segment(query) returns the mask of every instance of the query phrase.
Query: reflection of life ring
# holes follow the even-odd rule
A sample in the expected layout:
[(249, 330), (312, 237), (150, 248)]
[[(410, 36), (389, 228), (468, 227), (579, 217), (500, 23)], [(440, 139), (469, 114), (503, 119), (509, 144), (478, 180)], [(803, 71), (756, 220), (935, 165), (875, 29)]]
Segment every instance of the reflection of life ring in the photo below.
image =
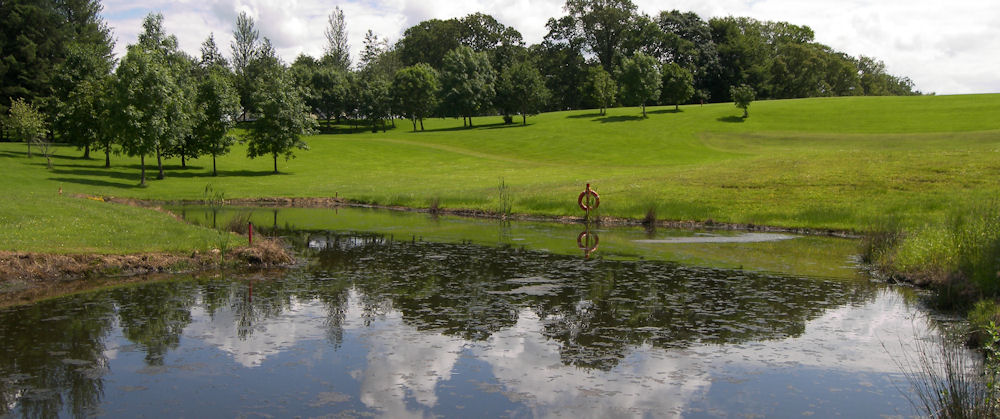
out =
[[(589, 183), (587, 189), (580, 194), (578, 198), (578, 203), (579, 207), (585, 211), (596, 209), (600, 203), (600, 198), (597, 192), (589, 188)], [(593, 196), (594, 201), (593, 205), (589, 206), (584, 203), (584, 198), (588, 196), (588, 194)]]
[[(577, 239), (578, 247), (585, 250), (589, 251), (593, 251), (597, 249), (599, 244), (599, 237), (596, 233), (592, 234), (588, 231), (584, 231), (579, 234)], [(593, 246), (591, 247), (589, 242), (592, 237), (593, 241)], [(586, 245), (584, 240), (586, 239)]]

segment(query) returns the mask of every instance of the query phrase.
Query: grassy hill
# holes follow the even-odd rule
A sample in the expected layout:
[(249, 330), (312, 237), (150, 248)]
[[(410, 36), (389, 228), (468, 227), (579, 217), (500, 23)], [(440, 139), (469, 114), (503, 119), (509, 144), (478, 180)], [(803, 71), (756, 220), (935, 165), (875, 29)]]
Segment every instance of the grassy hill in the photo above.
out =
[[(288, 162), (279, 161), (280, 174), (272, 174), (270, 159), (248, 160), (241, 146), (218, 161), (220, 176), (212, 178), (210, 158), (191, 160), (183, 170), (176, 159), (167, 161), (167, 178), (138, 188), (138, 158), (112, 157), (112, 169), (103, 169), (103, 159), (81, 160), (77, 149), (59, 148), (49, 171), (42, 157), (26, 158), (24, 144), (0, 143), (6, 200), (0, 203), (0, 249), (53, 251), (51, 225), (74, 225), (101, 239), (113, 233), (113, 229), (134, 221), (141, 247), (83, 239), (67, 248), (104, 251), (137, 251), (152, 248), (182, 248), (217, 239), (212, 233), (189, 232), (193, 237), (176, 244), (149, 236), (149, 232), (174, 221), (145, 219), (120, 208), (65, 198), (75, 193), (156, 199), (201, 199), (208, 184), (228, 197), (295, 197), (336, 196), (365, 202), (422, 207), (437, 202), (443, 207), (495, 210), (500, 207), (497, 186), (501, 177), (510, 188), (514, 212), (553, 215), (580, 215), (574, 199), (588, 182), (602, 194), (601, 215), (641, 218), (652, 210), (659, 219), (718, 221), (796, 227), (863, 230), (892, 218), (910, 227), (944, 219), (950, 212), (994, 200), (1000, 189), (1000, 95), (969, 95), (963, 96), (834, 98), (754, 102), (746, 121), (732, 104), (649, 108), (650, 117), (642, 120), (639, 108), (614, 108), (604, 116), (592, 111), (554, 112), (528, 118), (528, 126), (503, 126), (499, 117), (474, 118), (475, 128), (465, 130), (458, 119), (425, 120), (426, 132), (411, 132), (409, 121), (400, 121), (390, 132), (316, 135), (305, 139), (311, 148)], [(12, 240), (11, 233), (30, 236)]]

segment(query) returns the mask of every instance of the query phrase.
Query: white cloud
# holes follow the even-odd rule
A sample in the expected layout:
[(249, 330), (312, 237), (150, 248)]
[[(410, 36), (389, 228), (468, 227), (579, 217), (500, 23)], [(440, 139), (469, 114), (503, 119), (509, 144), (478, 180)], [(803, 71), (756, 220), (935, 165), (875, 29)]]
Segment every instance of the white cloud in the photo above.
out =
[[(634, 0), (642, 12), (656, 14), (662, 10), (694, 11), (704, 18), (728, 16), (747, 16), (763, 20), (779, 20), (812, 27), (818, 41), (850, 54), (871, 56), (884, 60), (890, 73), (911, 77), (919, 90), (943, 93), (973, 93), (1000, 92), (1000, 74), (985, 70), (1000, 68), (1000, 25), (1000, 3), (993, 0), (962, 0), (945, 3), (934, 0), (849, 0), (833, 2), (781, 0)], [(546, 31), (544, 26), (549, 17), (563, 16), (562, 0), (477, 0), (467, 1), (439, 0), (356, 0), (331, 3), (314, 0), (148, 0), (144, 1), (104, 0), (105, 16), (118, 38), (117, 53), (123, 53), (126, 45), (135, 41), (142, 18), (148, 12), (160, 11), (164, 14), (166, 30), (177, 35), (182, 49), (196, 55), (201, 42), (213, 31), (222, 51), (228, 52), (235, 15), (245, 10), (256, 18), (261, 35), (270, 38), (284, 60), (291, 62), (299, 52), (317, 56), (323, 52), (326, 17), (337, 4), (344, 10), (352, 49), (356, 58), (365, 32), (370, 29), (380, 36), (397, 41), (405, 28), (430, 18), (445, 19), (480, 12), (491, 14), (503, 23), (519, 29), (528, 44), (540, 42)]]
[(209, 316), (202, 306), (195, 307), (191, 310), (194, 321), (184, 329), (185, 335), (198, 338), (230, 355), (234, 361), (248, 368), (260, 366), (267, 358), (286, 351), (300, 341), (324, 339), (326, 326), (323, 322), (326, 315), (326, 308), (320, 303), (313, 301), (300, 301), (296, 300), (279, 316), (259, 320), (255, 323), (252, 337), (245, 339), (238, 338), (236, 313), (229, 307), (224, 307), (216, 311), (213, 316)]

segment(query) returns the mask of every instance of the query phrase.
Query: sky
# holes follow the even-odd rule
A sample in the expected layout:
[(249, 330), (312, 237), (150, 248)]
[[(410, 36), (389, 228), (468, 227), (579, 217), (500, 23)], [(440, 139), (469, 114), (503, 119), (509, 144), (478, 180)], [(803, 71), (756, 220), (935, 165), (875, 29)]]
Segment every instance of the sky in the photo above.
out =
[[(1000, 93), (1000, 1), (994, 0), (804, 0), (633, 0), (641, 12), (654, 15), (664, 10), (692, 11), (707, 20), (713, 17), (742, 16), (809, 26), (815, 31), (816, 41), (853, 56), (866, 55), (885, 61), (888, 73), (911, 78), (920, 92), (941, 94)], [(166, 31), (177, 36), (181, 49), (198, 57), (201, 43), (212, 33), (223, 54), (229, 55), (236, 16), (243, 10), (253, 17), (261, 34), (271, 40), (281, 58), (290, 63), (301, 52), (318, 58), (323, 52), (328, 15), (338, 5), (344, 12), (353, 59), (355, 63), (365, 32), (370, 29), (379, 36), (396, 42), (405, 29), (427, 19), (446, 19), (481, 12), (493, 15), (498, 21), (519, 30), (527, 44), (540, 43), (546, 32), (545, 23), (550, 17), (564, 16), (563, 0), (195, 0), (103, 0), (103, 15), (117, 38), (116, 53), (121, 57), (127, 45), (135, 42), (144, 16), (151, 12), (162, 12)]]

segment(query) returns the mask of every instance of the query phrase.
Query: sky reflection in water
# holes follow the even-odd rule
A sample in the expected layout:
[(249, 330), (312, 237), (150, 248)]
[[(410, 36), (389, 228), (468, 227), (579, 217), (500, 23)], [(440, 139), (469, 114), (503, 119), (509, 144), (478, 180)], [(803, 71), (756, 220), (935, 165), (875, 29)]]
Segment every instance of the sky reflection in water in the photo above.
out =
[(865, 281), (827, 280), (683, 266), (658, 262), (591, 260), (504, 247), (391, 241), (380, 235), (333, 235), (332, 246), (312, 252), (310, 266), (267, 280), (199, 278), (136, 285), (83, 294), (0, 311), (0, 406), (13, 416), (90, 415), (133, 416), (137, 414), (179, 416), (237, 415), (312, 416), (336, 413), (352, 416), (418, 417), (435, 416), (731, 416), (740, 414), (842, 416), (911, 415), (913, 409), (896, 387), (908, 387), (887, 348), (909, 347), (930, 334), (926, 317), (897, 290)]

